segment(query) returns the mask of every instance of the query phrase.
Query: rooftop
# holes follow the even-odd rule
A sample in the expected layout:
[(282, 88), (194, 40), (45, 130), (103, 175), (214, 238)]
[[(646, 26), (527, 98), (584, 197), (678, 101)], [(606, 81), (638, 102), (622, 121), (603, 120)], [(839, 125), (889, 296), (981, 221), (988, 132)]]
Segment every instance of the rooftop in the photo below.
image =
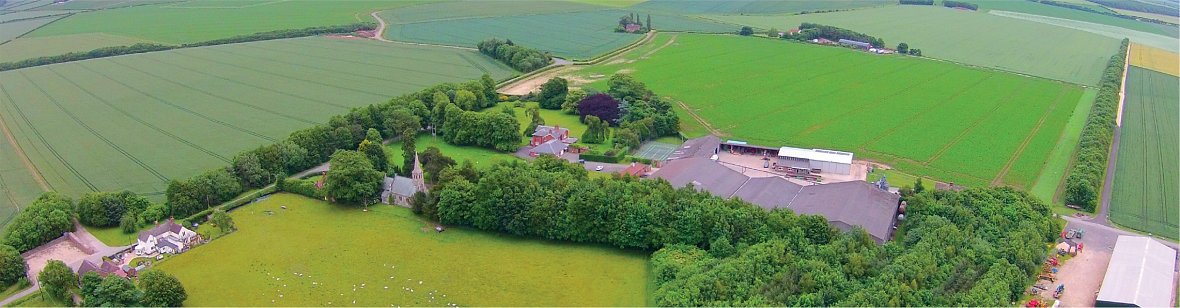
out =
[(1172, 285), (1177, 251), (1149, 237), (1120, 235), (1117, 240), (1100, 290), (1097, 296), (1098, 306), (1115, 304), (1132, 305), (1143, 307), (1171, 307)]
[(386, 178), (391, 188), (391, 193), (402, 196), (412, 196), (415, 192), (415, 186), (411, 178), (404, 177), (400, 176), (396, 176), (392, 178)]
[(569, 131), (567, 128), (563, 128), (559, 126), (554, 126), (538, 125), (533, 135), (534, 136), (543, 136), (550, 135), (556, 138), (560, 139), (561, 136), (569, 136)]
[(806, 149), (790, 147), (781, 147), (779, 150), (779, 156), (787, 157), (802, 158), (811, 160), (847, 164), (851, 164), (854, 157), (853, 153), (839, 151), (820, 149)]
[(703, 137), (688, 140), (682, 144), (682, 146), (671, 154), (667, 159), (676, 159), (692, 157), (699, 157), (708, 158), (715, 154), (722, 141), (717, 137), (712, 135), (708, 135)]
[(532, 153), (559, 155), (568, 148), (568, 145), (561, 141), (557, 139), (553, 139), (537, 146), (532, 149)]
[(167, 232), (171, 232), (179, 234), (183, 227), (180, 225), (174, 222), (174, 220), (170, 218), (164, 224), (159, 224), (151, 229), (141, 232), (138, 236), (138, 240), (146, 242), (150, 236), (159, 236)]

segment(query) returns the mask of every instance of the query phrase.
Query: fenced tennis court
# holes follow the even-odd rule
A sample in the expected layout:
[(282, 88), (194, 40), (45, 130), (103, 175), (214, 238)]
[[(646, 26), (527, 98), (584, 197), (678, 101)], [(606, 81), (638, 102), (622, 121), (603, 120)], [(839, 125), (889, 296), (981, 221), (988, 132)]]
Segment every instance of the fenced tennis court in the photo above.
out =
[(655, 141), (642, 144), (638, 151), (637, 150), (635, 156), (653, 160), (666, 160), (679, 146)]

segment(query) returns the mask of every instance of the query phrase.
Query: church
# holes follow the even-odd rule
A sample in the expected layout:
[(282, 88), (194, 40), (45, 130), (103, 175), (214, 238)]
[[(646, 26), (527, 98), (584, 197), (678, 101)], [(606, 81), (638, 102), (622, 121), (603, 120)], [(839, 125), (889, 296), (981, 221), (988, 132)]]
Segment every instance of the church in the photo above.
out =
[(408, 207), (410, 206), (409, 201), (416, 192), (427, 192), (423, 177), (423, 173), (421, 165), (416, 153), (410, 178), (396, 175), (393, 177), (385, 177), (381, 197), (382, 202), (388, 204), (393, 204)]

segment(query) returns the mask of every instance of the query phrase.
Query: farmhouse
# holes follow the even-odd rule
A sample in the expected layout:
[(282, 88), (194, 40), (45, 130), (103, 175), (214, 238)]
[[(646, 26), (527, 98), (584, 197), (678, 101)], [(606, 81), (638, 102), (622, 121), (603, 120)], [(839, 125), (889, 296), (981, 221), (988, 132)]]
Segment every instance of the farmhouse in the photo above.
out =
[(536, 146), (529, 150), (529, 156), (536, 157), (543, 154), (558, 156), (563, 156), (568, 149), (568, 144), (555, 139), (543, 143)]
[(423, 177), (423, 171), (417, 155), (415, 154), (414, 166), (409, 179), (402, 176), (384, 177), (384, 189), (381, 195), (382, 202), (388, 204), (394, 204), (404, 206), (410, 206), (409, 201), (416, 192), (427, 192)]
[(570, 131), (566, 128), (563, 128), (557, 125), (553, 126), (538, 125), (530, 141), (530, 146), (536, 147), (552, 140), (556, 140), (566, 144), (571, 144), (576, 142), (578, 138), (573, 138), (569, 136)]
[(151, 229), (140, 233), (137, 239), (137, 243), (134, 248), (135, 253), (138, 255), (158, 253), (180, 253), (187, 249), (198, 238), (196, 233), (176, 223), (171, 217), (163, 224), (159, 224)]
[(1139, 236), (1130, 236), (1120, 235), (1117, 240), (1100, 290), (1097, 295), (1096, 306), (1118, 306), (1163, 307), (1171, 306), (1174, 278), (1177, 252), (1151, 238)]
[[(739, 198), (768, 210), (788, 209), (798, 214), (822, 215), (835, 226), (843, 230), (848, 230), (857, 226), (861, 227), (879, 243), (883, 243), (889, 239), (898, 213), (899, 196), (864, 181), (854, 181), (804, 186), (778, 176), (766, 177), (751, 177), (723, 165), (715, 160), (698, 156), (690, 156), (666, 162), (653, 176), (666, 180), (675, 187), (689, 186), (725, 198)], [(698, 149), (696, 153), (710, 153), (708, 149)]]
[(839, 39), (838, 44), (845, 46), (862, 49), (868, 49), (874, 47), (869, 43), (852, 40), (844, 39)]
[(632, 162), (630, 166), (621, 171), (620, 170), (620, 174), (626, 176), (641, 177), (645, 177), (648, 173), (652, 171), (651, 166), (645, 164)]

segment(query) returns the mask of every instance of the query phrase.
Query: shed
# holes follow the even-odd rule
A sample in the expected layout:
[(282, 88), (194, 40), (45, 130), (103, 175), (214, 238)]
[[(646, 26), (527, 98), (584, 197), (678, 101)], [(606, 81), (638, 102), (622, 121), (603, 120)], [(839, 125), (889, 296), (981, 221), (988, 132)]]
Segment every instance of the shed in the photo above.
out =
[(799, 165), (798, 161), (806, 161), (811, 169), (818, 169), (825, 173), (844, 174), (849, 174), (851, 165), (854, 157), (854, 153), (822, 149), (805, 149), (789, 147), (781, 147), (778, 152), (779, 160), (779, 165), (790, 166)]
[(1170, 307), (1174, 289), (1172, 288), (1174, 279), (1177, 251), (1151, 238), (1140, 236), (1132, 236), (1120, 235), (1117, 240), (1104, 278), (1095, 305), (1102, 306)]

